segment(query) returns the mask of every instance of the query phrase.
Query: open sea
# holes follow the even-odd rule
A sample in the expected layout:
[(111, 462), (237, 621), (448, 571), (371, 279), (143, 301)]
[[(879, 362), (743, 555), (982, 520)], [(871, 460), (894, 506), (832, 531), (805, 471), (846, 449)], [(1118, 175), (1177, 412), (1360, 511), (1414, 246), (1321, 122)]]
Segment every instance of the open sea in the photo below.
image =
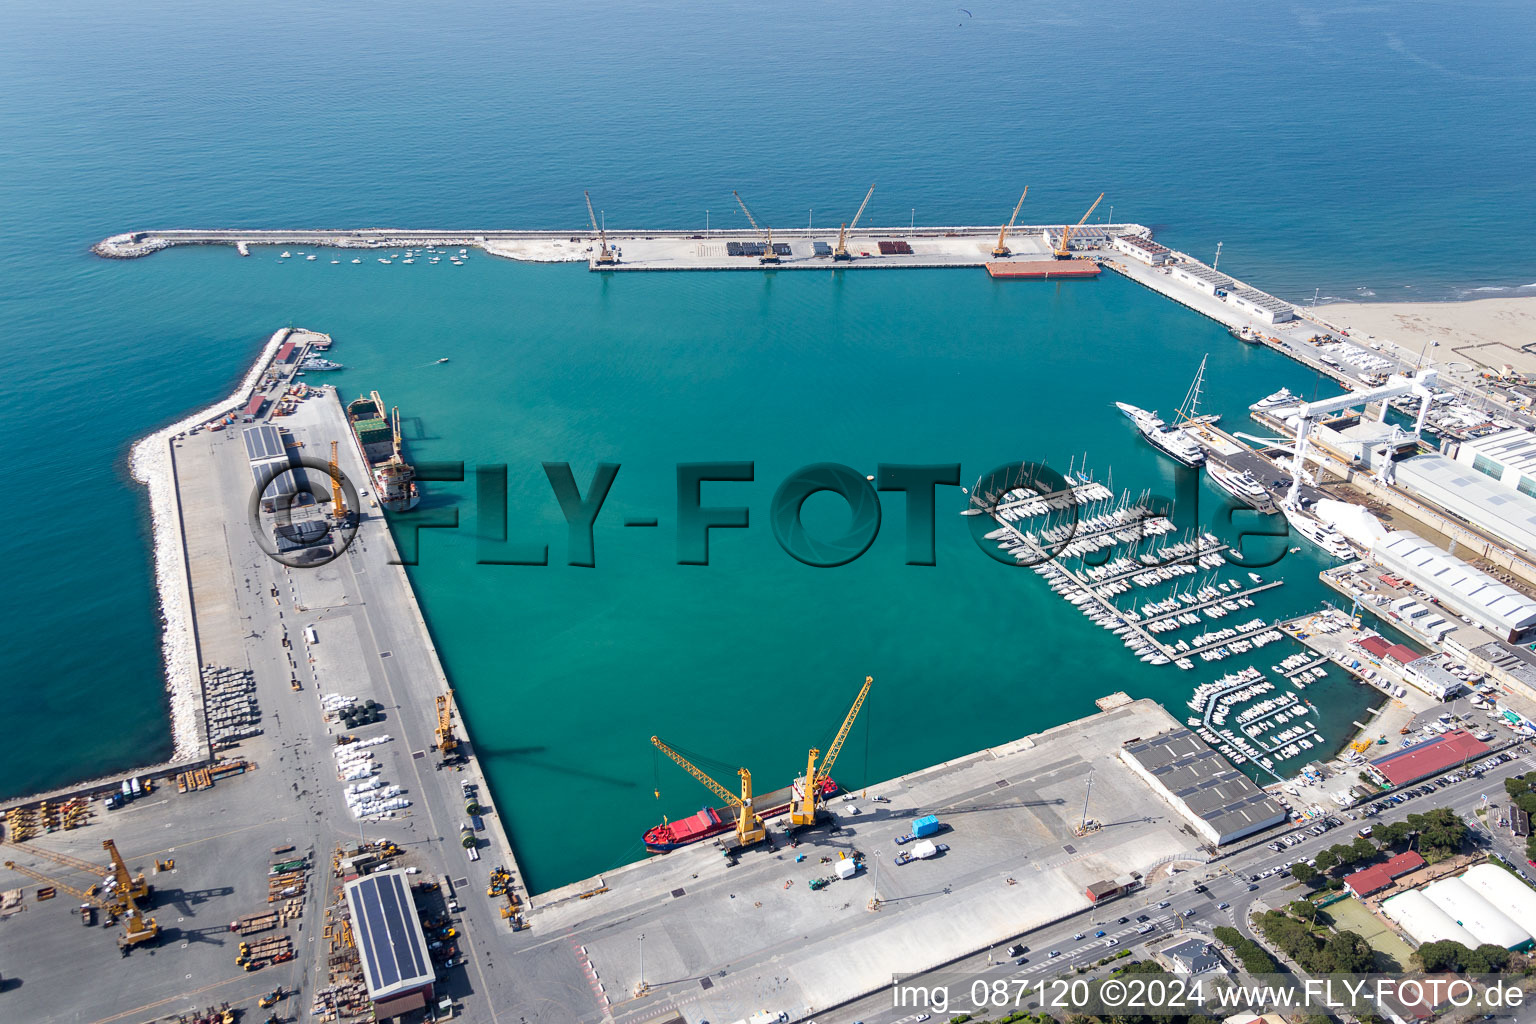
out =
[[(788, 783), (811, 743), (826, 745), (866, 673), (876, 685), (834, 774), (854, 787), (1082, 716), (1114, 689), (1163, 700), (1181, 720), (1190, 688), (1218, 671), (1146, 667), (1052, 594), (1034, 574), (997, 565), (971, 542), (955, 488), (939, 489), (935, 567), (905, 565), (903, 502), (886, 494), (879, 539), (851, 565), (813, 570), (778, 548), (767, 511), (777, 484), (808, 463), (961, 463), (963, 481), (1016, 458), (1084, 465), (1119, 489), (1172, 493), (1171, 464), (1136, 440), (1115, 399), (1171, 412), (1207, 352), (1207, 408), (1242, 430), (1247, 404), (1283, 385), (1312, 395), (1321, 385), (1302, 368), (1234, 342), (1220, 327), (1109, 273), (1096, 282), (993, 282), (979, 271), (594, 276), (578, 265), (519, 265), (476, 254), (465, 267), (278, 261), (273, 250), (186, 249), (119, 264), (90, 256), (90, 243), (124, 229), (176, 226), (579, 227), (585, 187), (614, 226), (742, 227), (731, 188), (774, 225), (847, 220), (874, 180), (866, 224), (998, 222), (1028, 183), (1023, 222), (1073, 220), (1104, 190), (1099, 217), (1148, 223), (1165, 243), (1208, 257), (1222, 243), (1221, 267), (1292, 300), (1441, 299), (1536, 292), (1536, 250), (1516, 243), (1531, 220), (1536, 9), (1527, 3), (1239, 6), (1041, 3), (712, 5), (372, 4), (365, 15), (314, 4), (10, 3), (0, 53), (0, 430), (12, 486), (0, 696), (9, 712), (0, 791), (17, 794), (159, 760), (169, 752), (144, 494), (125, 473), (131, 441), (228, 391), (273, 329), (293, 323), (333, 334), (345, 394), (376, 388), (402, 409), (412, 458), (508, 466), (510, 538), (550, 545), (548, 567), (477, 565), (482, 534), (472, 484), (426, 484), (427, 508), (458, 508), (461, 527), (426, 534), (412, 576), (531, 884), (541, 890), (634, 858), (642, 829), (712, 798), (648, 746), (653, 733), (718, 765), (747, 764), (763, 789)], [(709, 567), (677, 565), (676, 463), (752, 460), (754, 482), (706, 485), (706, 503), (750, 507), (751, 527), (714, 533)], [(569, 567), (564, 525), (540, 463), (568, 461), (583, 488), (599, 461), (622, 465), (597, 523), (595, 568)], [(1318, 606), (1320, 561), (1307, 546), (1276, 569), (1288, 582), (1255, 609), (1269, 618)], [(1371, 695), (1337, 678), (1309, 690), (1330, 741), (1341, 740)], [(832, 534), (848, 514), (823, 494), (807, 504), (807, 522)], [(1269, 667), (1293, 648), (1277, 645), (1219, 665)], [(624, 529), (624, 516), (656, 516), (657, 530)]]

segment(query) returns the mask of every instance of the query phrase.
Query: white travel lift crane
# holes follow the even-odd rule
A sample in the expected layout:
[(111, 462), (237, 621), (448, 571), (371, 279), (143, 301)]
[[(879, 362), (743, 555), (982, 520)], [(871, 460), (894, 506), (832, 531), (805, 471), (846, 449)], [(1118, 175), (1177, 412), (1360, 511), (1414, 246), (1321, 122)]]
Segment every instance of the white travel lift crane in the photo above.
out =
[(771, 227), (760, 227), (748, 208), (737, 192), (733, 189), (733, 194), (752, 227), (764, 241), (764, 252), (758, 260), (763, 264), (776, 264), (780, 263), (780, 258), (773, 248)]
[(589, 193), (584, 190), (584, 196), (593, 231), (598, 237), (600, 245), (595, 265), (600, 266), (612, 266), (619, 262), (607, 245), (604, 225), (600, 224), (594, 212)]
[(1013, 227), (1028, 191), (1028, 186), (1026, 186), (1008, 223), (1001, 228), (997, 243), (992, 252), (994, 258), (1006, 257), (1012, 254), (1006, 243), (1006, 238), (1008, 233)]
[(875, 189), (875, 184), (872, 183), (852, 222), (843, 224), (841, 228), (837, 245), (832, 254), (834, 261), (848, 261), (853, 258), (846, 246), (848, 232), (855, 229)]

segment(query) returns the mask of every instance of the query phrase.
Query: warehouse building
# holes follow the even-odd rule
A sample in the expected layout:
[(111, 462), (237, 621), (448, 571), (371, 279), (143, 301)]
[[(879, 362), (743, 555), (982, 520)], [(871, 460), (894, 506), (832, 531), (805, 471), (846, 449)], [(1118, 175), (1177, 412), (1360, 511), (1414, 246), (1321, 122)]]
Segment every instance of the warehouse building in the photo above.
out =
[(1469, 466), (1477, 472), (1527, 496), (1536, 497), (1536, 432), (1521, 428), (1512, 428), (1457, 443), (1447, 451), (1459, 463)]
[(1136, 235), (1123, 235), (1115, 238), (1113, 244), (1115, 249), (1143, 263), (1153, 266), (1165, 265), (1172, 257), (1171, 250), (1147, 237)]
[(375, 1019), (383, 1020), (424, 1008), (432, 999), (435, 972), (406, 874), (400, 869), (370, 874), (346, 883), (344, 890), (368, 997), (374, 1003)]
[(1403, 460), (1393, 465), (1394, 483), (1401, 488), (1486, 532), (1498, 540), (1526, 551), (1536, 551), (1536, 498), (1517, 490), (1513, 490), (1470, 466), (1436, 453), (1428, 453)]
[[(1069, 250), (1082, 250), (1108, 247), (1111, 243), (1113, 236), (1104, 225), (1070, 226), (1067, 237)], [(1063, 230), (1061, 227), (1047, 227), (1043, 233), (1046, 244), (1054, 250), (1059, 248)]]
[(1228, 298), (1230, 304), (1245, 313), (1269, 324), (1277, 324), (1294, 319), (1295, 315), (1293, 306), (1275, 297), (1251, 288), (1243, 287), (1231, 292)]
[(1463, 730), (1453, 730), (1431, 740), (1404, 748), (1370, 762), (1367, 769), (1387, 785), (1398, 787), (1440, 774), (1452, 768), (1489, 753), (1491, 748)]
[(1208, 295), (1214, 296), (1219, 291), (1224, 291), (1232, 287), (1233, 283), (1230, 278), (1203, 264), (1196, 262), (1184, 262), (1173, 266), (1172, 277)]
[(1287, 811), (1188, 729), (1180, 728), (1150, 739), (1132, 742), (1121, 748), (1121, 759), (1188, 820), (1195, 830), (1215, 845), (1222, 845), (1287, 821)]
[(1519, 642), (1536, 630), (1536, 602), (1416, 535), (1396, 530), (1388, 533), (1372, 547), (1372, 558), (1384, 568), (1411, 581), (1458, 614), (1467, 616), (1506, 641)]

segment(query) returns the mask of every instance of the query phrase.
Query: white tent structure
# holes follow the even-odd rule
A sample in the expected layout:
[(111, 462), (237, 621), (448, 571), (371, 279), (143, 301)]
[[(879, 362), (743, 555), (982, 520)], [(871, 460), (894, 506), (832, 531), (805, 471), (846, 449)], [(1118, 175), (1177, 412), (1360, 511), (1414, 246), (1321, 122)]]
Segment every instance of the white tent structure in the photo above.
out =
[(1464, 882), (1528, 932), (1536, 936), (1536, 892), (1508, 871), (1495, 865), (1486, 863), (1473, 866), (1462, 877)]
[(1442, 908), (1429, 900), (1422, 890), (1412, 890), (1385, 900), (1381, 905), (1381, 912), (1395, 923), (1418, 944), (1447, 940), (1459, 942), (1472, 949), (1480, 944), (1478, 939)]
[(1515, 949), (1530, 945), (1534, 937), (1512, 919), (1501, 909), (1475, 890), (1459, 876), (1439, 880), (1424, 888), (1428, 900), (1441, 908), (1478, 939), (1478, 944), (1494, 944), (1506, 949)]

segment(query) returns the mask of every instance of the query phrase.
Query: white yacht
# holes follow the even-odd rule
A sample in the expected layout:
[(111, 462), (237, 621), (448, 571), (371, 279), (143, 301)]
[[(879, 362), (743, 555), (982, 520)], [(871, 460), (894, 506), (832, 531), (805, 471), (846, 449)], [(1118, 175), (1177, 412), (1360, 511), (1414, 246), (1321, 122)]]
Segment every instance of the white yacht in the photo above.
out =
[(1304, 514), (1298, 509), (1288, 505), (1282, 505), (1281, 509), (1292, 529), (1335, 558), (1342, 560), (1352, 560), (1360, 557), (1348, 541), (1331, 526)]
[(1116, 407), (1131, 420), (1143, 437), (1156, 448), (1183, 465), (1193, 468), (1199, 467), (1205, 460), (1205, 453), (1195, 442), (1179, 431), (1167, 429), (1165, 424), (1156, 414), (1122, 402), (1115, 402)]
[(1212, 463), (1207, 465), (1207, 475), (1213, 484), (1245, 503), (1261, 508), (1272, 507), (1272, 499), (1267, 489), (1247, 470), (1239, 471), (1232, 467)]
[(1287, 388), (1283, 387), (1280, 390), (1251, 405), (1249, 410), (1258, 411), (1277, 409), (1298, 404), (1301, 400)]

